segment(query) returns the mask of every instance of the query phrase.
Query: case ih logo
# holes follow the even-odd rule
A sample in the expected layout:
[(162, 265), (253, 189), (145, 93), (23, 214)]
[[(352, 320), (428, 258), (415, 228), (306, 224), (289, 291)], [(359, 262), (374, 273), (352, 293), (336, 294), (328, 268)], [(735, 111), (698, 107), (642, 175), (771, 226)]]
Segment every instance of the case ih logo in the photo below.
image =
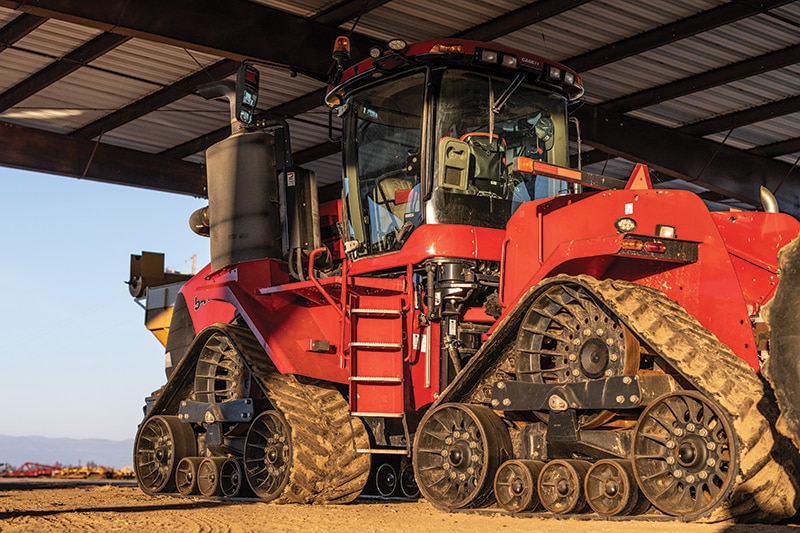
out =
[(520, 62), (525, 65), (528, 66), (532, 67), (541, 68), (542, 67), (542, 63), (538, 59), (526, 57), (525, 58), (524, 56), (520, 58)]

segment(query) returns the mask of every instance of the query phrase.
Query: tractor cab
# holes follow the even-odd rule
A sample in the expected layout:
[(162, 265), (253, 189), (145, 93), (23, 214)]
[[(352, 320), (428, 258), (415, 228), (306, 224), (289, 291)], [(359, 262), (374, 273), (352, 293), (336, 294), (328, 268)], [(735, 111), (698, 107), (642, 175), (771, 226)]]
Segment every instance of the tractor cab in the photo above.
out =
[(532, 161), (567, 167), (569, 160), (567, 103), (583, 94), (578, 76), (564, 67), (514, 50), (466, 41), (428, 41), (408, 47), (403, 42), (386, 51), (373, 51), (373, 57), (342, 72), (336, 85), (330, 90), (326, 101), (343, 117), (343, 151), (345, 198), (351, 251), (358, 257), (398, 250), (414, 229), (422, 224), (453, 224), (502, 229), (521, 202), (567, 193), (567, 183), (520, 171), (519, 161)]

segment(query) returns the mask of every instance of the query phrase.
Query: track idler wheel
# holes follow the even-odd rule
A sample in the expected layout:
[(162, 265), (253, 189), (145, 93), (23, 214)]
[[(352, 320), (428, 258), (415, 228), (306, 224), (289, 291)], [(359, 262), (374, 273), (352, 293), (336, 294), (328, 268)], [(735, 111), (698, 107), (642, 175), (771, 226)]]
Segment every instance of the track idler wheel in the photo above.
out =
[(687, 519), (698, 518), (710, 512), (727, 498), (738, 473), (737, 456), (737, 442), (731, 430), (732, 423), (716, 403), (697, 392), (683, 391), (662, 396), (646, 408), (641, 415), (633, 436), (633, 456), (634, 474), (643, 492), (653, 505), (666, 514)]
[[(626, 375), (634, 375), (639, 368), (640, 348), (638, 340), (611, 311), (582, 286), (568, 283), (554, 283), (537, 296), (530, 305), (520, 325), (515, 346), (516, 375), (519, 381), (535, 383), (573, 383)], [(579, 427), (586, 429), (598, 427), (613, 418), (614, 413), (607, 410), (586, 410), (579, 413)], [(536, 413), (543, 421), (547, 421), (547, 413)]]
[(497, 502), (505, 510), (516, 513), (535, 511), (540, 504), (537, 488), (538, 477), (545, 463), (541, 461), (529, 460), (513, 460), (503, 463), (497, 472), (494, 482), (494, 491)]
[(554, 460), (546, 464), (542, 469), (539, 476), (537, 485), (540, 499), (543, 506), (548, 510), (557, 514), (581, 513), (587, 510), (587, 505), (584, 493), (584, 480), (591, 465), (588, 461), (576, 460)]
[(634, 476), (630, 461), (614, 459), (608, 459), (595, 462), (586, 474), (584, 488), (587, 501), (590, 507), (599, 514), (607, 516), (624, 516), (633, 514), (640, 500), (640, 492)]
[(162, 416), (149, 417), (142, 425), (137, 433), (134, 449), (134, 464), (137, 481), (142, 490), (148, 494), (154, 494), (174, 491), (176, 487), (175, 482), (175, 468), (182, 458), (189, 456), (195, 456), (197, 452), (194, 433), (190, 425), (180, 422), (177, 416)]
[(197, 470), (200, 463), (203, 459), (202, 457), (184, 457), (178, 464), (176, 470), (176, 486), (179, 493), (185, 496), (191, 495), (199, 493), (197, 482)]
[(270, 501), (281, 495), (288, 482), (291, 466), (292, 446), (289, 428), (284, 418), (277, 411), (266, 411), (257, 417), (253, 422), (245, 439), (244, 466), (245, 475), (250, 486), (257, 497)]
[(234, 497), (239, 493), (242, 485), (242, 473), (238, 461), (231, 457), (210, 457), (202, 460), (198, 466), (197, 471), (197, 483), (200, 493), (205, 496), (211, 496)]
[(414, 451), (414, 465), (415, 477), (423, 496), (435, 506), (448, 510), (464, 508), (477, 508), (490, 504), (493, 499), (493, 480), (498, 467), (511, 456), (512, 449), (509, 433), (501, 419), (487, 407), (469, 404), (448, 403), (438, 407), (428, 413), (418, 428)]

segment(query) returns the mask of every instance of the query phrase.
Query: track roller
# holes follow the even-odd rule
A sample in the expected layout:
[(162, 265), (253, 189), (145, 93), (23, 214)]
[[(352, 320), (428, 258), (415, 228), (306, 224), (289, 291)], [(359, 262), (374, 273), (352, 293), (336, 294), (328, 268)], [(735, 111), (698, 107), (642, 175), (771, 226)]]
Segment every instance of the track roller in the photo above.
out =
[(175, 491), (176, 487), (175, 482), (175, 468), (182, 458), (197, 455), (195, 436), (190, 425), (180, 422), (177, 416), (162, 416), (149, 417), (140, 427), (136, 437), (134, 449), (134, 465), (138, 484), (145, 493), (152, 494)]
[(202, 457), (184, 457), (178, 464), (176, 470), (175, 479), (178, 492), (182, 495), (186, 496), (199, 493), (197, 482), (197, 470), (200, 463), (203, 459)]
[(502, 464), (498, 470), (494, 482), (494, 494), (499, 505), (505, 510), (516, 513), (534, 511), (540, 504), (537, 488), (538, 477), (545, 463), (541, 461), (529, 460), (511, 460)]
[(599, 461), (593, 464), (587, 473), (584, 484), (585, 496), (590, 507), (599, 514), (609, 516), (626, 516), (634, 512), (640, 500), (640, 492), (634, 476), (630, 461), (614, 459), (608, 459)]
[(238, 461), (231, 457), (210, 457), (202, 460), (198, 466), (197, 471), (197, 483), (200, 493), (205, 496), (211, 496), (234, 497), (239, 493), (242, 483), (242, 473)]
[(584, 492), (584, 480), (591, 465), (588, 461), (576, 460), (555, 460), (547, 463), (542, 469), (539, 476), (537, 486), (542, 505), (548, 510), (557, 514), (580, 513), (587, 511), (587, 504)]
[(405, 463), (401, 465), (400, 474), (400, 486), (403, 496), (410, 499), (417, 499), (420, 495), (420, 491), (414, 476), (413, 465), (410, 463)]
[(494, 498), (493, 481), (496, 471), (502, 463), (510, 457), (512, 448), (508, 431), (500, 418), (488, 408), (480, 405), (450, 403), (441, 405), (427, 414), (418, 428), (414, 450), (414, 462), (415, 478), (424, 497), (435, 506), (449, 510), (464, 508), (477, 508), (490, 504)]
[(392, 497), (398, 485), (398, 477), (394, 466), (389, 463), (383, 463), (378, 468), (375, 475), (375, 482), (377, 491), (380, 496), (384, 498)]

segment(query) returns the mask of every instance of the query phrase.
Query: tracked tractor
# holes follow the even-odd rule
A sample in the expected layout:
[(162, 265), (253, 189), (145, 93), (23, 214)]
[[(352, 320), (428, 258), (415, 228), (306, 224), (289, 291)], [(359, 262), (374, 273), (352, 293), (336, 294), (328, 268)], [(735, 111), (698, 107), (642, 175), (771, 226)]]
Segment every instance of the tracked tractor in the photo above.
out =
[[(570, 107), (584, 94), (580, 77), (570, 69), (532, 54), (489, 43), (447, 39), (412, 44), (394, 41), (349, 67), (345, 38), (338, 40), (327, 103), (342, 122), (342, 187), (318, 187), (315, 174), (293, 164), (288, 124), (258, 116), (259, 69), (247, 64), (236, 80), (202, 88), (204, 96), (230, 100), (232, 135), (207, 150), (208, 207), (192, 215), (191, 227), (210, 238), (211, 263), (183, 285), (175, 302), (167, 340), (167, 382), (149, 402), (135, 441), (134, 458), (138, 484), (145, 492), (232, 498), (248, 495), (274, 502), (346, 503), (363, 494), (424, 499), (443, 511), (491, 508), (511, 513), (594, 514), (605, 517), (654, 514), (686, 520), (781, 520), (797, 510), (796, 396), (795, 245), (800, 222), (775, 210), (773, 197), (765, 192), (766, 211), (716, 211), (689, 191), (654, 188), (647, 167), (637, 166), (627, 182), (570, 169)], [(775, 391), (762, 379), (767, 364)]]

